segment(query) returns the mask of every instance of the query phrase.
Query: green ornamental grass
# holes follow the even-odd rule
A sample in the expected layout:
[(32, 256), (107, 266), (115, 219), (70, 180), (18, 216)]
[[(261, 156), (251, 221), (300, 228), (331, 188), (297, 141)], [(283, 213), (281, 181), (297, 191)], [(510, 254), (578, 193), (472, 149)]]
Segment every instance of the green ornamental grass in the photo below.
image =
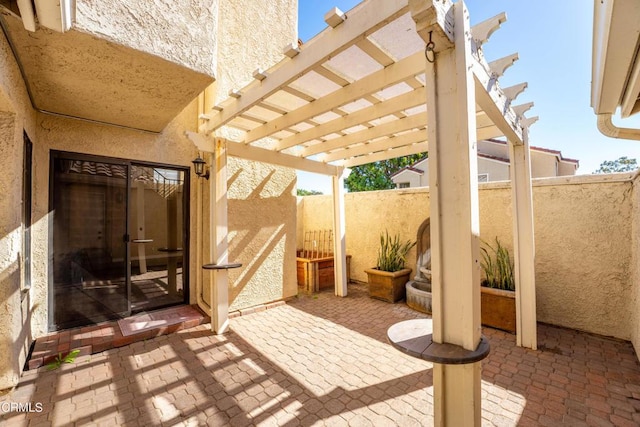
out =
[(399, 235), (391, 237), (386, 229), (380, 236), (380, 245), (378, 253), (378, 261), (377, 266), (380, 271), (395, 272), (401, 270), (405, 267), (406, 257), (410, 249), (417, 243), (412, 241), (401, 242)]
[(481, 248), (481, 257), (482, 255), (481, 266), (485, 277), (482, 283), (483, 286), (491, 288), (514, 291), (515, 290), (514, 269), (514, 264), (510, 257), (509, 252), (499, 241), (497, 237), (495, 238), (496, 246), (494, 247), (483, 241), (483, 245)]

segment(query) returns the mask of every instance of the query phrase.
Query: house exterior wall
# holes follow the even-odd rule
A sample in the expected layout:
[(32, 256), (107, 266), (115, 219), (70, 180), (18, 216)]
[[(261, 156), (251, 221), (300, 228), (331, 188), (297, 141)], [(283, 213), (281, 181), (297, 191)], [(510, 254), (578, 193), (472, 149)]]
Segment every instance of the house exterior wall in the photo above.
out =
[(216, 75), (218, 35), (216, 30), (218, 19), (218, 0), (192, 0), (188, 2), (178, 2), (167, 0), (161, 0), (134, 2), (125, 2), (118, 0), (77, 0), (75, 18), (73, 29), (126, 46), (155, 55), (209, 75)]
[(558, 161), (558, 176), (564, 176), (575, 175), (576, 171), (576, 165), (577, 164), (564, 161), (560, 161), (559, 163)]
[[(19, 70), (5, 38), (0, 36), (0, 166), (3, 172), (0, 176), (0, 298), (3, 308), (0, 313), (0, 390), (16, 385), (30, 345), (34, 339), (47, 333), (50, 269), (50, 251), (52, 214), (49, 210), (49, 167), (51, 150), (56, 150), (188, 167), (197, 154), (196, 147), (183, 135), (186, 130), (197, 131), (200, 99), (195, 99), (158, 134), (60, 117), (36, 112), (32, 108)], [(228, 162), (229, 192), (229, 260), (243, 262), (244, 267), (230, 273), (229, 290), (231, 310), (239, 309), (293, 296), (297, 291), (295, 267), (296, 209), (294, 170), (230, 158)], [(227, 88), (248, 80), (256, 66), (268, 67), (282, 58), (281, 47), (297, 37), (297, 0), (274, 0), (259, 4), (250, 0), (223, 2), (216, 22), (200, 22), (201, 15), (194, 25), (202, 25), (196, 32), (214, 32), (208, 40), (224, 46), (198, 66), (217, 70), (219, 77), (208, 94), (220, 93), (212, 104), (226, 96)], [(196, 282), (201, 281), (205, 290), (209, 290), (209, 276), (203, 276), (200, 264), (209, 262), (208, 245), (208, 227), (209, 185), (213, 183), (190, 174), (190, 275), (190, 303), (196, 303)], [(23, 127), (33, 140), (32, 288), (21, 293), (21, 202)], [(122, 8), (148, 8), (149, 19), (154, 22), (172, 2), (161, 2), (156, 10), (145, 4), (122, 6), (109, 11), (109, 5), (85, 1), (78, 7), (84, 19), (95, 20), (94, 24), (109, 25), (102, 20), (117, 20), (115, 13), (126, 13)], [(154, 36), (144, 35), (135, 40), (157, 54), (168, 55), (198, 56), (198, 45), (187, 52), (181, 52), (180, 41), (171, 46), (146, 46)], [(124, 16), (126, 30), (116, 36), (127, 38), (130, 31), (146, 29), (147, 22), (132, 23)], [(195, 2), (206, 14), (217, 8), (217, 2)], [(163, 28), (151, 25), (151, 33)], [(173, 40), (167, 35), (160, 44)]]
[(555, 155), (551, 155), (547, 153), (531, 150), (531, 154), (530, 158), (531, 164), (531, 172), (532, 178), (553, 177), (558, 176), (558, 172), (557, 159)]
[[(632, 308), (629, 302), (634, 292), (631, 282), (632, 212), (630, 175), (624, 174), (616, 177), (584, 176), (535, 180), (533, 188), (536, 252), (536, 277), (538, 321), (624, 339), (630, 339), (632, 330), (630, 319)], [(346, 252), (351, 255), (351, 277), (356, 280), (367, 281), (364, 269), (375, 266), (379, 236), (385, 229), (392, 233), (399, 233), (402, 239), (416, 239), (416, 233), (421, 222), (429, 216), (429, 188), (352, 193), (346, 195)], [(511, 188), (505, 183), (481, 184), (479, 193), (481, 238), (489, 242), (497, 237), (512, 252), (513, 231), (512, 225)], [(307, 229), (330, 228), (331, 198), (326, 196), (304, 197), (304, 206), (301, 220)], [(415, 249), (408, 256), (410, 266), (415, 270)]]
[[(398, 186), (403, 183), (408, 183), (410, 188), (418, 187), (428, 185), (428, 177), (425, 177), (425, 174), (420, 174), (410, 171), (406, 170), (399, 173), (392, 178), (392, 181)], [(423, 184), (423, 180), (427, 182), (427, 184)]]
[(3, 307), (0, 311), (0, 353), (0, 390), (17, 383), (21, 369), (25, 362), (31, 340), (31, 327), (29, 319), (30, 308), (34, 306), (31, 292), (21, 292), (24, 261), (22, 245), (22, 188), (23, 156), (23, 128), (31, 136), (35, 134), (36, 114), (31, 110), (26, 88), (20, 77), (20, 72), (5, 38), (0, 36), (0, 115), (0, 188), (0, 303)]
[[(229, 180), (229, 225), (231, 230), (229, 244), (230, 260), (243, 263), (243, 268), (229, 271), (230, 301), (230, 310), (236, 310), (276, 300), (295, 296), (297, 292), (295, 253), (296, 247), (296, 219), (295, 170), (277, 167), (230, 157), (228, 172)], [(252, 74), (259, 67), (266, 69), (282, 59), (284, 46), (297, 40), (297, 0), (271, 0), (266, 2), (244, 1), (220, 2), (218, 79), (211, 92), (219, 102), (226, 97), (229, 90), (243, 87), (253, 79)], [(233, 138), (232, 130), (224, 129), (218, 135)]]
[(481, 157), (478, 157), (478, 174), (482, 174), (487, 173), (489, 176), (489, 181), (501, 181), (510, 179), (510, 173), (509, 175), (510, 166), (507, 164), (493, 160)]
[(632, 292), (630, 296), (631, 330), (631, 341), (635, 347), (636, 354), (640, 354), (640, 174), (636, 173), (633, 182), (633, 187), (631, 200), (632, 202), (632, 215), (631, 238), (632, 247), (631, 272), (631, 278)]

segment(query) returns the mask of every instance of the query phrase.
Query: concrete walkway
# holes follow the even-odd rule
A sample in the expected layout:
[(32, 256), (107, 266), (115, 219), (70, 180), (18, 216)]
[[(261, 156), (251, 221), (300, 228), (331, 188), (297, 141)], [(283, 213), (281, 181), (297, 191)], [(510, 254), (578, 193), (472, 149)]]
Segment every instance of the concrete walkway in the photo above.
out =
[[(349, 285), (350, 297), (340, 299), (329, 293), (296, 298), (287, 305), (232, 319), (230, 332), (222, 337), (212, 336), (207, 324), (79, 359), (52, 372), (43, 368), (25, 372), (18, 388), (0, 398), (0, 425), (79, 425), (118, 426), (186, 425), (335, 426), (424, 426), (433, 424), (433, 396), (431, 364), (405, 355), (391, 348), (386, 341), (386, 328), (398, 321), (422, 316), (400, 303), (394, 305), (369, 299), (363, 286)], [(630, 344), (550, 326), (539, 325), (539, 352), (516, 347), (513, 335), (485, 328), (484, 333), (491, 341), (492, 353), (483, 363), (482, 412), (484, 425), (510, 426), (515, 425), (605, 425), (640, 426), (640, 366)], [(11, 405), (30, 403), (33, 413), (11, 412)]]

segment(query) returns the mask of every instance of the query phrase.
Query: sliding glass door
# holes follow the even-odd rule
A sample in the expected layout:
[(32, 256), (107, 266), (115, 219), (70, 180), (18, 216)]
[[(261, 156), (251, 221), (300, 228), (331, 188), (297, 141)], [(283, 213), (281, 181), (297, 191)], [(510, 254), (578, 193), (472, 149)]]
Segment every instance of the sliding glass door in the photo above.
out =
[(187, 302), (183, 267), (186, 263), (186, 242), (185, 223), (187, 204), (184, 169), (137, 164), (125, 160), (98, 158), (57, 152), (52, 154), (51, 207), (53, 221), (52, 264), (53, 276), (50, 295), (50, 329), (54, 330), (89, 324), (127, 316), (132, 313)]
[(183, 274), (184, 256), (184, 211), (185, 201), (184, 180), (185, 172), (176, 169), (136, 165), (132, 165), (132, 172), (130, 213), (131, 233), (131, 280), (132, 288), (131, 301), (133, 310), (148, 310), (163, 306), (184, 302)]

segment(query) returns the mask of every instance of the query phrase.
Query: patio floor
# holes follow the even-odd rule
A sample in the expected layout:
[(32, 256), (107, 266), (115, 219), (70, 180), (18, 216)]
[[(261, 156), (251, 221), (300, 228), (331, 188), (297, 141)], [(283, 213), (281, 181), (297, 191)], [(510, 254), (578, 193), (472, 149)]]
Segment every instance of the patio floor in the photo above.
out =
[[(386, 329), (395, 322), (423, 316), (401, 304), (394, 305), (367, 298), (365, 285), (350, 285), (348, 298), (337, 298), (331, 293), (302, 296), (285, 305), (232, 319), (230, 333), (212, 337), (207, 324), (81, 358), (52, 372), (42, 368), (25, 372), (17, 389), (0, 397), (0, 425), (96, 425), (103, 426), (198, 425), (226, 426), (275, 425), (425, 426), (433, 424), (433, 396), (431, 364), (402, 354), (386, 343)], [(485, 425), (607, 425), (636, 426), (640, 424), (640, 366), (629, 343), (540, 324), (538, 329), (540, 350), (533, 351), (515, 347), (515, 336), (487, 328), (483, 329), (491, 344), (491, 355), (482, 362), (482, 418)], [(31, 413), (10, 412), (10, 403), (31, 403)]]

